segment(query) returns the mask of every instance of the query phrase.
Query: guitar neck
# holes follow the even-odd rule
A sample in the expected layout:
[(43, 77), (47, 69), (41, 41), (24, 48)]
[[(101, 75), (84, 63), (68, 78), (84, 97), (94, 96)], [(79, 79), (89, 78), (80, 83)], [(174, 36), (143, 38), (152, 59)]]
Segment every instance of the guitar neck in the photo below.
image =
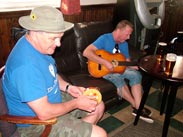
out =
[(139, 64), (137, 62), (133, 62), (123, 61), (119, 61), (118, 64), (118, 66), (137, 66)]

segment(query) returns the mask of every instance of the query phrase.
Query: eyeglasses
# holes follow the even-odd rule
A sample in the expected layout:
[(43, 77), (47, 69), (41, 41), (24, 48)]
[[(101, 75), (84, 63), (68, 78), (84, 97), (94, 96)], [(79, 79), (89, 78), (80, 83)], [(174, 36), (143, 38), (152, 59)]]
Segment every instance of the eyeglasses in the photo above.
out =
[(115, 49), (116, 49), (115, 53), (120, 53), (119, 49), (119, 45), (117, 44), (115, 44)]

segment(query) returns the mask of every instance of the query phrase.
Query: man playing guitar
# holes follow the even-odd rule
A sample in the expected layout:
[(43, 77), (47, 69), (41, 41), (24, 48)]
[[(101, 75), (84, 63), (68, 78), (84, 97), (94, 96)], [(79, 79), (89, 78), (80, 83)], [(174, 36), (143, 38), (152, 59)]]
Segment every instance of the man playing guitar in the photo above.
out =
[[(124, 68), (126, 69), (121, 72), (116, 72), (115, 69), (116, 66), (114, 64), (111, 60), (101, 56), (97, 51), (104, 50), (110, 54), (120, 54), (124, 57), (125, 61), (130, 61), (130, 57), (128, 49), (128, 43), (125, 41), (129, 39), (131, 34), (133, 30), (133, 26), (130, 21), (125, 20), (121, 20), (117, 25), (113, 32), (101, 35), (98, 39), (91, 44), (84, 50), (83, 55), (84, 56), (88, 58), (89, 62), (91, 61), (101, 65), (97, 68), (103, 70), (103, 65), (107, 71), (108, 70), (109, 73), (107, 73), (103, 76), (102, 77), (114, 83), (117, 88), (117, 93), (119, 97), (124, 99), (128, 101), (131, 105), (133, 109), (132, 115), (136, 116), (137, 110), (139, 107), (141, 100), (143, 92), (141, 84), (141, 81), (142, 77), (139, 71), (137, 66), (132, 66), (126, 67)], [(154, 122), (152, 118), (151, 117), (152, 113), (149, 109), (145, 108), (144, 109), (140, 117), (143, 120), (149, 123), (153, 123)], [(126, 79), (130, 80), (129, 81), (130, 89), (125, 80)], [(91, 69), (91, 67), (89, 71), (90, 73)]]

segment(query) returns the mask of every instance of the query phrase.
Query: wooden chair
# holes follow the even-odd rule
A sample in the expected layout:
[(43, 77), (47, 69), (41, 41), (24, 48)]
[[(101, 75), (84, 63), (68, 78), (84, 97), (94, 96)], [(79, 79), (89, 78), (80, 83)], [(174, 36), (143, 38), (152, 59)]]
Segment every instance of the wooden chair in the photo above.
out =
[[(45, 125), (45, 128), (42, 134), (41, 133), (41, 137), (48, 137), (49, 134), (51, 130), (53, 123), (54, 125), (57, 121), (57, 119), (55, 118), (48, 120), (44, 120), (46, 121), (41, 120), (36, 117), (31, 117), (25, 116), (27, 117), (21, 116), (17, 116), (9, 115), (8, 113), (8, 109), (6, 103), (6, 99), (5, 101), (4, 94), (2, 88), (2, 82), (0, 78), (0, 131), (3, 137), (20, 137), (20, 134), (18, 133), (16, 124), (34, 124), (39, 125), (37, 124)], [(2, 73), (3, 69), (0, 69), (0, 76), (2, 76)]]

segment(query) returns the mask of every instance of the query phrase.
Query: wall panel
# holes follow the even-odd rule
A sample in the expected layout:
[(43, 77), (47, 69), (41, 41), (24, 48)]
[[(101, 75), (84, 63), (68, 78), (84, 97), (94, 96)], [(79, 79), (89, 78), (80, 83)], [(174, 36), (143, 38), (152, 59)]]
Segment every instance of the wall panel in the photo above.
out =
[(171, 0), (167, 1), (166, 2), (165, 15), (165, 19), (163, 23), (162, 30), (162, 35), (160, 39), (162, 41), (164, 41), (168, 43), (172, 40), (171, 39), (175, 37), (176, 36), (176, 32), (179, 31), (183, 31), (183, 0), (175, 0), (169, 1)]

